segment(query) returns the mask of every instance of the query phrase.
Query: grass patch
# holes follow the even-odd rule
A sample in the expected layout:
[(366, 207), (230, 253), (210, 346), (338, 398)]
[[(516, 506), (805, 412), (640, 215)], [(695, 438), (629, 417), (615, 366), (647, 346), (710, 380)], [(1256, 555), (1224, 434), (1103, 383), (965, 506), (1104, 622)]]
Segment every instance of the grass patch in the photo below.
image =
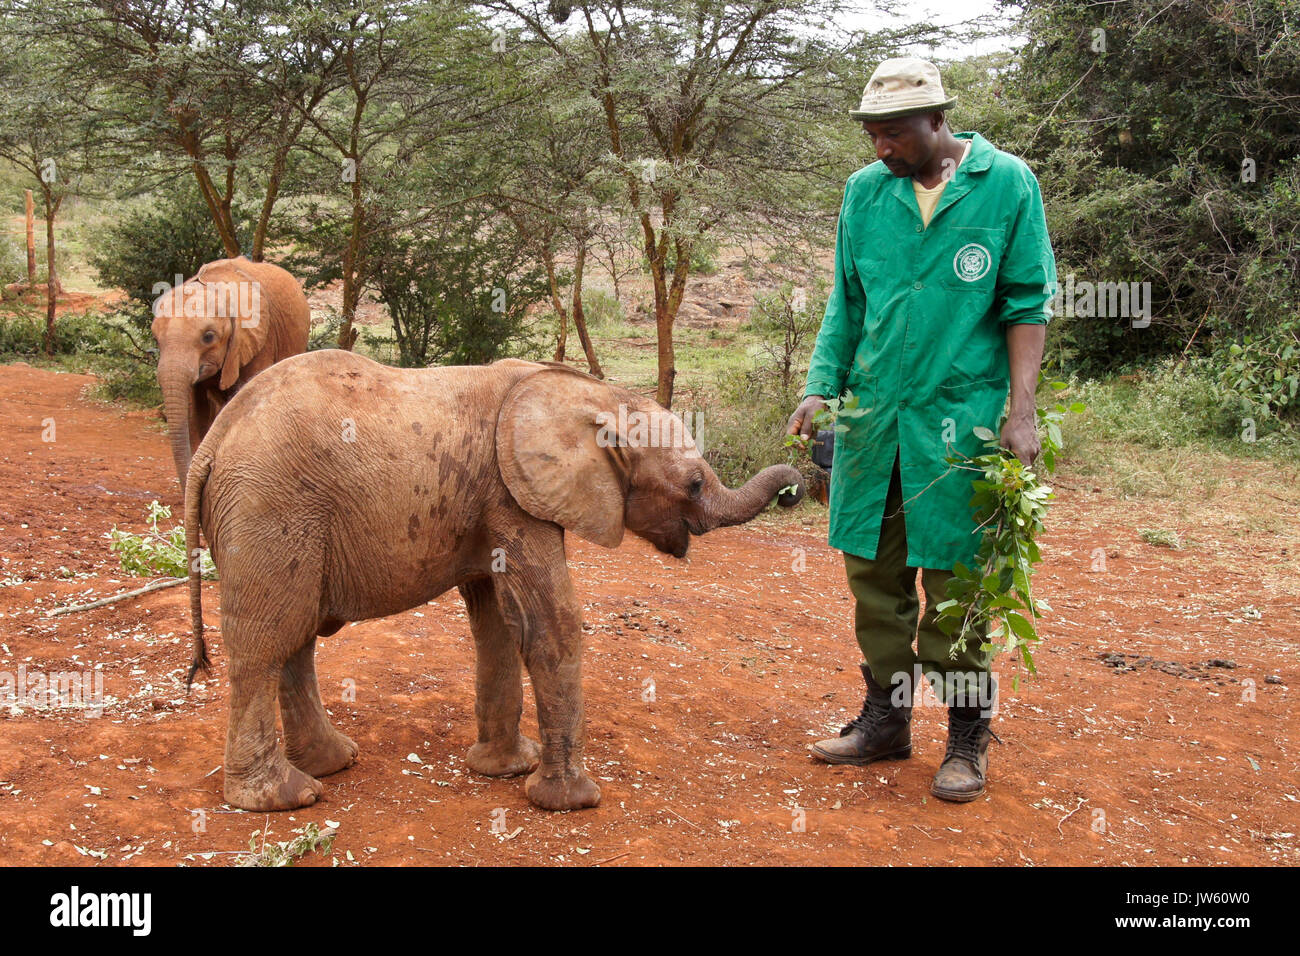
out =
[(1176, 531), (1165, 529), (1158, 529), (1144, 528), (1139, 530), (1139, 536), (1145, 542), (1155, 546), (1164, 547), (1174, 550), (1184, 550), (1182, 536)]

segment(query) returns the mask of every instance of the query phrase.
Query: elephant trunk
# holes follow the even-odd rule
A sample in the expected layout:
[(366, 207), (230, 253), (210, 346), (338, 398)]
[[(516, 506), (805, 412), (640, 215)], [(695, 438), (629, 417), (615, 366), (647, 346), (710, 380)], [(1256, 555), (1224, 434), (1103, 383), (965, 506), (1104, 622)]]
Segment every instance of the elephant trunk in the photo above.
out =
[(707, 507), (709, 529), (741, 524), (752, 520), (782, 489), (793, 486), (794, 491), (782, 493), (777, 501), (784, 507), (790, 507), (803, 497), (804, 489), (799, 472), (793, 467), (786, 465), (774, 465), (765, 468), (738, 489), (728, 489), (721, 486), (709, 497)]
[(163, 362), (159, 367), (158, 380), (164, 399), (164, 407), (169, 433), (172, 453), (183, 496), (186, 483), (186, 478), (193, 452), (190, 436), (190, 424), (193, 412), (193, 385), (195, 371), (178, 362)]

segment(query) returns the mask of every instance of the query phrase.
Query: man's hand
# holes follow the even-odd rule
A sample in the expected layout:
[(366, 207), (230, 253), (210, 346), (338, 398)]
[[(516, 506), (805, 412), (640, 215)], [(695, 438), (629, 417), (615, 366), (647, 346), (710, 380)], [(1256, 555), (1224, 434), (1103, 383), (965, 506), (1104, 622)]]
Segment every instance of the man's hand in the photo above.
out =
[(789, 419), (786, 435), (798, 435), (805, 439), (811, 438), (814, 431), (814, 416), (820, 411), (829, 408), (822, 397), (810, 395), (804, 399)]
[(1041, 446), (1037, 431), (1036, 415), (1032, 412), (1018, 411), (1014, 408), (1002, 428), (1000, 438), (1001, 446), (1015, 454), (1018, 459), (1027, 466), (1033, 465), (1041, 450)]

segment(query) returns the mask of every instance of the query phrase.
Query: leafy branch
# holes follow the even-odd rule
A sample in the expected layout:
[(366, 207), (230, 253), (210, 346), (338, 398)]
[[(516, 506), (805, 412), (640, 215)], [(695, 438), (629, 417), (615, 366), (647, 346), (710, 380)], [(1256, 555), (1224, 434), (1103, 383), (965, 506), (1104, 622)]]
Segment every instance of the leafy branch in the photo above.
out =
[(338, 830), (331, 826), (322, 831), (315, 823), (308, 823), (303, 827), (292, 831), (296, 836), (291, 840), (282, 842), (266, 841), (266, 831), (255, 831), (250, 838), (248, 852), (241, 851), (234, 862), (237, 867), (291, 867), (308, 853), (317, 852), (325, 855), (331, 851)]
[[(948, 599), (936, 606), (936, 624), (953, 640), (951, 653), (954, 658), (966, 649), (969, 640), (978, 639), (982, 652), (1014, 652), (1030, 674), (1037, 673), (1031, 647), (1040, 640), (1035, 621), (1051, 606), (1033, 596), (1031, 585), (1032, 568), (1042, 560), (1036, 537), (1043, 529), (1049, 502), (1055, 498), (1052, 489), (1041, 481), (1037, 472), (1001, 446), (997, 435), (985, 427), (972, 430), (990, 452), (971, 458), (957, 452), (946, 459), (952, 467), (974, 472), (972, 506), (983, 537), (973, 568), (959, 562), (947, 587)], [(1059, 403), (1037, 410), (1041, 444), (1041, 463), (1047, 474), (1053, 473), (1062, 444), (1061, 423), (1067, 413), (1081, 413), (1086, 407), (1077, 401), (1068, 406)], [(1057, 393), (1069, 387), (1065, 382), (1052, 382), (1050, 386)]]
[(843, 397), (823, 399), (827, 407), (816, 412), (813, 419), (814, 435), (806, 437), (798, 434), (785, 436), (784, 445), (789, 451), (789, 464), (794, 465), (801, 454), (810, 454), (812, 446), (822, 444), (815, 439), (816, 431), (832, 429), (837, 435), (848, 430), (848, 426), (840, 422), (839, 418), (857, 418), (869, 413), (871, 409), (860, 408), (860, 398), (848, 390)]
[[(161, 531), (158, 526), (159, 520), (169, 520), (172, 516), (171, 508), (153, 500), (149, 507), (149, 530), (142, 535), (120, 530), (115, 525), (109, 533), (111, 551), (118, 555), (123, 571), (134, 576), (156, 576), (165, 575), (177, 578), (186, 578), (190, 572), (183, 524), (177, 524), (168, 532)], [(202, 551), (200, 568), (203, 578), (211, 580), (216, 578), (216, 569), (208, 552)]]
[[(816, 412), (813, 419), (814, 434), (807, 437), (798, 434), (785, 436), (783, 446), (787, 449), (788, 459), (787, 463), (797, 467), (799, 458), (804, 455), (811, 456), (812, 446), (822, 444), (816, 440), (816, 432), (830, 428), (837, 435), (848, 430), (848, 425), (841, 423), (840, 418), (856, 418), (868, 414), (872, 409), (860, 407), (860, 398), (848, 390), (843, 397), (828, 398), (824, 400), (827, 407)], [(788, 486), (779, 490), (777, 494), (795, 491), (796, 486)]]

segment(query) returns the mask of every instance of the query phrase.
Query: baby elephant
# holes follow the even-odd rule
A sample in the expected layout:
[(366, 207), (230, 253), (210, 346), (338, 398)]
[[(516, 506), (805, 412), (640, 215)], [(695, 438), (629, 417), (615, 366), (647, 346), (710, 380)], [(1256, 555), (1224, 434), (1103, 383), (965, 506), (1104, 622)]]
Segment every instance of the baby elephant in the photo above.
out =
[[(595, 806), (601, 791), (584, 771), (580, 606), (566, 566), (564, 532), (613, 549), (629, 530), (677, 558), (686, 555), (691, 535), (750, 520), (780, 493), (781, 504), (794, 504), (803, 493), (795, 469), (769, 466), (738, 490), (727, 489), (698, 453), (681, 420), (647, 399), (565, 367), (506, 359), (489, 366), (400, 370), (343, 351), (320, 351), (285, 359), (257, 377), (227, 404), (194, 455), (185, 497), (187, 547), (196, 553), (200, 523), (220, 572), (222, 633), (230, 663), (230, 708), (224, 768), (226, 801), (252, 811), (286, 810), (312, 804), (323, 790), (317, 779), (353, 764), (358, 746), (331, 725), (321, 701), (314, 666), (315, 641), (346, 624), (415, 608), (456, 586), (465, 601), (475, 642), (477, 739), (466, 759), (473, 771), (493, 777), (529, 773), (524, 790), (535, 805), (555, 811)], [(542, 744), (521, 735), (522, 665), (527, 665), (534, 688)], [(207, 668), (199, 575), (190, 576), (195, 670)], [(277, 746), (275, 711), (278, 696), (285, 746)]]

